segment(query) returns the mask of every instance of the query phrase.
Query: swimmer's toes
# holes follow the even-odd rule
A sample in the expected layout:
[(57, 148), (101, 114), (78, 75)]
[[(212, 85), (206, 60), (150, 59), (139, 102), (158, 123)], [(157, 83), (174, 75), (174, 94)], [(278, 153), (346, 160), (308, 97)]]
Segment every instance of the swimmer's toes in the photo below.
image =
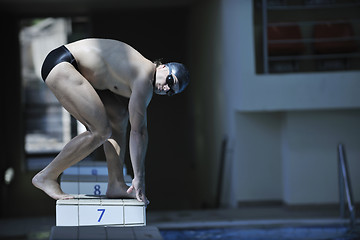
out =
[(74, 196), (72, 195), (64, 195), (60, 197), (59, 200), (63, 200), (74, 199)]

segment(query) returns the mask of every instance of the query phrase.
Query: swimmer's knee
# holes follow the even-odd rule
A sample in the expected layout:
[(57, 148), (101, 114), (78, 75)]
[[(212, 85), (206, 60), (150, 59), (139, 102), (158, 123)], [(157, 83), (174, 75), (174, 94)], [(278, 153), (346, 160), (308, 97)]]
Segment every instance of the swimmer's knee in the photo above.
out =
[(103, 134), (103, 139), (105, 139), (104, 141), (108, 140), (112, 135), (112, 128), (109, 126), (108, 126), (104, 129)]
[(112, 130), (110, 126), (108, 126), (110, 125), (106, 126), (93, 132), (93, 135), (94, 133), (96, 139), (100, 142), (103, 143), (109, 139), (112, 135)]

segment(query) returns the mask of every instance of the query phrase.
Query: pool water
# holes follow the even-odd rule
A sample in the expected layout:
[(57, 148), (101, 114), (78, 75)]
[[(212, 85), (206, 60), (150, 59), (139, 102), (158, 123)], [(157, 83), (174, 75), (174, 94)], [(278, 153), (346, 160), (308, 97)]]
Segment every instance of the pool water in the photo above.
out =
[(204, 229), (182, 230), (160, 230), (164, 240), (194, 240), (198, 239), (205, 240), (217, 240), (221, 239), (228, 240), (323, 240), (360, 240), (360, 235), (355, 232), (350, 233), (348, 227), (336, 226), (325, 226), (323, 227), (317, 226), (315, 227), (278, 227), (254, 229), (240, 228), (226, 228)]

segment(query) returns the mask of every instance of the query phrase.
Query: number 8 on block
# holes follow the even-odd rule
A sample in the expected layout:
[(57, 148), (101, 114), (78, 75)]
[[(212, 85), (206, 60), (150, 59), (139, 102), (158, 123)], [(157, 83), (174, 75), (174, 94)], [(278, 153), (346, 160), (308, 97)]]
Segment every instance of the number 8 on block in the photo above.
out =
[(101, 186), (97, 184), (97, 185), (94, 186), (94, 195), (101, 195), (100, 187)]

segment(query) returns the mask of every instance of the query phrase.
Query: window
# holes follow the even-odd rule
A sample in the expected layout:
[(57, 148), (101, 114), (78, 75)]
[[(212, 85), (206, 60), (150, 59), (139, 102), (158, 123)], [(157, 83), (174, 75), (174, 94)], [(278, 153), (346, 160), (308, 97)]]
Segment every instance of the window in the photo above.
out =
[(257, 73), (307, 72), (346, 70), (360, 70), (360, 0), (254, 0), (254, 15), (256, 54), (256, 65)]

